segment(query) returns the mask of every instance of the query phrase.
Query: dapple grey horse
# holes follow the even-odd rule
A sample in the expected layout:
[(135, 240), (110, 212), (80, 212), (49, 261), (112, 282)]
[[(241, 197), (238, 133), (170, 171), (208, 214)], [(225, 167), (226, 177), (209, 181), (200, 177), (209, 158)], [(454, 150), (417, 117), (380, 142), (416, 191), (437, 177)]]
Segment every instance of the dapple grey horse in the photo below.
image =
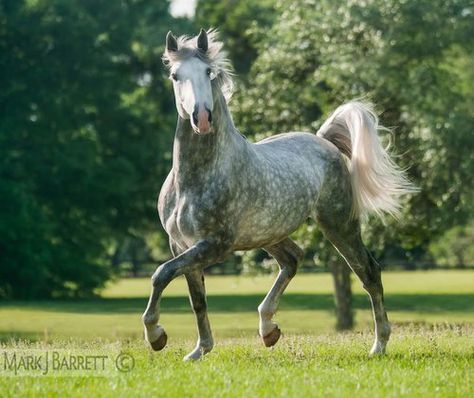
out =
[(190, 300), (197, 319), (198, 339), (196, 347), (185, 359), (198, 359), (213, 348), (213, 339), (207, 313), (203, 268), (224, 261), (234, 251), (262, 248), (275, 258), (281, 268), (272, 287), (258, 308), (260, 318), (259, 333), (266, 346), (273, 346), (280, 338), (280, 329), (272, 320), (283, 292), (295, 273), (304, 253), (288, 236), (309, 218), (315, 219), (324, 233), (360, 279), (371, 300), (375, 324), (375, 341), (370, 354), (384, 353), (390, 334), (390, 326), (384, 306), (380, 267), (369, 254), (361, 239), (359, 219), (367, 212), (398, 214), (400, 206), (398, 200), (400, 195), (414, 191), (403, 172), (394, 164), (380, 142), (377, 134), (378, 120), (370, 105), (358, 102), (350, 102), (337, 108), (316, 134), (295, 132), (277, 135), (254, 144), (243, 137), (235, 127), (227, 105), (232, 89), (230, 66), (215, 31), (201, 31), (197, 38), (181, 37), (177, 39), (168, 32), (164, 60), (169, 68), (174, 90), (178, 117), (173, 150), (173, 165), (159, 196), (158, 211), (163, 226), (168, 234), (174, 258), (159, 266), (152, 277), (152, 291), (143, 319), (146, 339), (154, 350), (161, 350), (167, 343), (167, 334), (158, 323), (160, 298), (164, 289), (176, 277), (184, 274), (189, 288)]

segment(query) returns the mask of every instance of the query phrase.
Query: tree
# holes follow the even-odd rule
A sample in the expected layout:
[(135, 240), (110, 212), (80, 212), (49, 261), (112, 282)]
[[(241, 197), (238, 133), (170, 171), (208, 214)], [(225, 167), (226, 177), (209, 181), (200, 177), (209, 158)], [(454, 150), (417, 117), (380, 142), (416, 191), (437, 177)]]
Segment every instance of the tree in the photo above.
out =
[(409, 249), (421, 245), (426, 249), (432, 237), (444, 231), (447, 226), (465, 222), (472, 214), (472, 186), (465, 183), (474, 170), (470, 129), (473, 123), (473, 112), (466, 104), (472, 103), (471, 78), (473, 31), (468, 2), (462, 0), (440, 1), (434, 5), (432, 1), (403, 2), (371, 0), (367, 2), (350, 2), (346, 4), (327, 1), (279, 1), (278, 6), (279, 18), (270, 31), (252, 68), (249, 88), (240, 93), (234, 106), (235, 119), (244, 132), (262, 136), (285, 130), (317, 129), (326, 114), (346, 99), (367, 96), (383, 109), (382, 121), (389, 126), (396, 126), (392, 136), (394, 152), (402, 154), (396, 162), (409, 169), (410, 174), (422, 188), (422, 192), (408, 200), (401, 221), (389, 221), (387, 226), (372, 219), (366, 234), (380, 254), (388, 244), (400, 244)]
[[(18, 1), (2, 1), (0, 9), (0, 191), (2, 204), (0, 211), (0, 296), (25, 298), (64, 295), (87, 295), (103, 284), (111, 271), (106, 249), (114, 242), (139, 231), (145, 231), (158, 226), (154, 200), (168, 167), (174, 127), (173, 104), (160, 60), (164, 36), (172, 20), (168, 13), (168, 3), (137, 0), (118, 2), (88, 0)], [(172, 23), (185, 27), (186, 21), (179, 20)]]
[(199, 0), (196, 9), (195, 23), (197, 28), (202, 27), (208, 28), (211, 27), (217, 28), (221, 33), (226, 44), (226, 48), (229, 52), (229, 56), (237, 74), (245, 80), (251, 66), (258, 54), (258, 44), (262, 38), (262, 34), (263, 30), (271, 26), (275, 18), (274, 1), (268, 0), (253, 1), (249, 0)]
[[(330, 111), (348, 99), (364, 97), (373, 100), (383, 112), (381, 121), (388, 126), (395, 126), (393, 133), (385, 136), (387, 142), (391, 140), (394, 153), (404, 155), (397, 157), (397, 162), (409, 171), (411, 177), (421, 188), (421, 193), (407, 199), (401, 219), (382, 222), (372, 217), (364, 227), (364, 236), (371, 249), (382, 259), (389, 248), (400, 248), (411, 259), (426, 255), (430, 241), (451, 226), (464, 223), (472, 217), (472, 184), (466, 184), (474, 170), (472, 130), (473, 121), (472, 96), (473, 35), (472, 10), (467, 0), (433, 1), (423, 0), (412, 2), (376, 0), (347, 2), (284, 0), (277, 2), (277, 19), (260, 44), (258, 55), (251, 69), (247, 87), (238, 94), (233, 105), (235, 122), (245, 134), (251, 134), (258, 138), (284, 131), (316, 130)], [(323, 252), (332, 250), (325, 244)]]
[(474, 219), (469, 224), (462, 226), (456, 226), (452, 228), (430, 244), (430, 252), (439, 264), (447, 266), (454, 266), (459, 268), (463, 268), (474, 265)]

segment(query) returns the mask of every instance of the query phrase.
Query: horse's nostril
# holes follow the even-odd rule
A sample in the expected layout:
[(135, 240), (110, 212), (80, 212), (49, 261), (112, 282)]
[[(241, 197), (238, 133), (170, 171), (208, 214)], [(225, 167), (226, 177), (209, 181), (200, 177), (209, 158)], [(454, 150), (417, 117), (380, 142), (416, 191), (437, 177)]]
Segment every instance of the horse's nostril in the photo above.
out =
[(196, 126), (198, 123), (198, 115), (197, 111), (194, 111), (192, 115), (193, 121)]
[(212, 115), (211, 111), (208, 111), (208, 119), (209, 123), (212, 123)]

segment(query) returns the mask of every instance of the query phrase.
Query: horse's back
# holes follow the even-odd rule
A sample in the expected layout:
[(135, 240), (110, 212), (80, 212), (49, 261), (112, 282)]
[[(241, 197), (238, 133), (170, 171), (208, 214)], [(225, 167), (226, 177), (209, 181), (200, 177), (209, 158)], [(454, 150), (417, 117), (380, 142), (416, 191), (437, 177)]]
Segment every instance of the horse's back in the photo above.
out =
[(338, 149), (330, 142), (311, 133), (303, 132), (289, 132), (275, 135), (264, 139), (254, 144), (255, 147), (258, 151), (271, 153), (275, 153), (276, 155), (287, 154), (303, 155), (308, 154), (313, 161), (315, 156), (319, 156), (322, 158), (331, 158), (338, 157), (340, 154)]
[(312, 175), (321, 182), (324, 177), (327, 165), (335, 160), (339, 159), (341, 155), (338, 149), (330, 142), (311, 133), (293, 132), (289, 132), (273, 136), (260, 141), (253, 145), (254, 149), (258, 156), (263, 162), (276, 168), (284, 169), (285, 173), (296, 174), (307, 174), (310, 180)]

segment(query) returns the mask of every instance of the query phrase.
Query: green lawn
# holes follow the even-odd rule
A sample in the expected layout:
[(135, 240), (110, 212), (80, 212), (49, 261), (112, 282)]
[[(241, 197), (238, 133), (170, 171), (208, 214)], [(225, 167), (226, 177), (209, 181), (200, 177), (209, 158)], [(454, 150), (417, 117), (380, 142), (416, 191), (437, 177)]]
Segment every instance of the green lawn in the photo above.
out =
[[(142, 330), (140, 318), (146, 306), (150, 283), (148, 279), (126, 279), (110, 285), (103, 293), (103, 298), (95, 300), (68, 301), (12, 302), (2, 303), (0, 309), (0, 340), (4, 341), (12, 336), (38, 340), (60, 337), (67, 338), (92, 339), (98, 337), (107, 339), (128, 338), (141, 338)], [(412, 323), (423, 324), (450, 322), (458, 323), (474, 322), (474, 271), (430, 271), (426, 272), (385, 272), (384, 277), (387, 307), (391, 321), (400, 324)], [(207, 287), (210, 318), (216, 337), (252, 337), (256, 335), (258, 324), (257, 307), (272, 284), (274, 276), (245, 277), (215, 277), (207, 277)], [(292, 334), (301, 334), (329, 332), (335, 327), (332, 280), (330, 274), (298, 274), (294, 279), (283, 296), (277, 318), (283, 331)], [(186, 283), (182, 277), (172, 283), (165, 292), (162, 302), (162, 322), (168, 333), (171, 343), (174, 338), (192, 338), (195, 334), (194, 316), (188, 303)], [(356, 330), (365, 331), (372, 327), (369, 299), (355, 280), (353, 284), (356, 318)]]
[(352, 396), (356, 393), (362, 396), (390, 397), (405, 396), (473, 396), (474, 334), (474, 271), (431, 271), (426, 272), (387, 272), (383, 275), (389, 316), (394, 326), (387, 357), (368, 360), (367, 354), (373, 339), (368, 299), (356, 280), (353, 284), (356, 330), (349, 333), (334, 333), (334, 310), (331, 277), (326, 274), (298, 274), (283, 297), (277, 319), (284, 334), (277, 346), (269, 350), (261, 346), (257, 335), (258, 319), (256, 308), (273, 281), (273, 277), (208, 277), (207, 284), (210, 318), (216, 339), (216, 349), (203, 360), (195, 364), (182, 363), (182, 357), (194, 346), (195, 330), (194, 316), (190, 311), (184, 279), (175, 280), (169, 287), (163, 299), (161, 323), (165, 326), (169, 337), (167, 349), (159, 353), (152, 353), (143, 342), (140, 318), (146, 304), (150, 281), (144, 279), (122, 280), (107, 287), (100, 299), (77, 301), (1, 302), (0, 307), (0, 338), (3, 350), (36, 349), (41, 351), (58, 349), (104, 351), (114, 353), (124, 350), (135, 358), (135, 368), (127, 374), (112, 370), (97, 377), (63, 375), (7, 377), (0, 372), (0, 396), (99, 396), (282, 396)]

